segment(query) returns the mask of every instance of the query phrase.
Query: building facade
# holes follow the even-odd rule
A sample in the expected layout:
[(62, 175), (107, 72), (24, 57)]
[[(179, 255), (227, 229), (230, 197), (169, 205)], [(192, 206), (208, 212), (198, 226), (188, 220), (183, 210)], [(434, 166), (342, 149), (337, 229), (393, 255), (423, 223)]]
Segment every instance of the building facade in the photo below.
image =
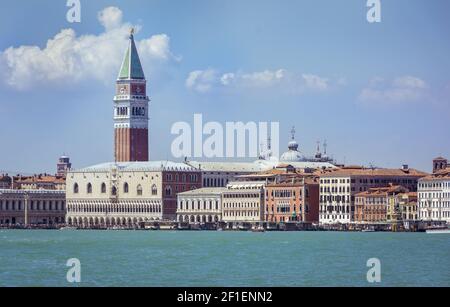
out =
[(398, 196), (409, 191), (405, 187), (391, 185), (386, 187), (382, 187), (370, 188), (366, 191), (355, 194), (355, 223), (385, 223), (394, 219), (397, 220), (399, 211), (396, 207), (398, 204)]
[(227, 189), (222, 193), (222, 220), (227, 223), (229, 228), (242, 223), (259, 223), (264, 221), (264, 208), (265, 186), (265, 182), (258, 181), (254, 182), (231, 182), (227, 185)]
[(450, 223), (450, 167), (446, 167), (445, 169), (437, 168), (434, 173), (426, 177), (420, 179), (418, 185), (418, 203), (419, 219), (423, 221), (445, 221), (447, 224)]
[(389, 209), (388, 212), (388, 222), (394, 223), (398, 223), (402, 224), (404, 229), (412, 229), (416, 223), (419, 219), (418, 207), (418, 203), (417, 192), (405, 192), (407, 193), (402, 193), (394, 197), (393, 204), (394, 202), (394, 215), (390, 216)]
[(66, 205), (65, 204), (65, 192), (58, 190), (24, 190), (0, 189), (0, 226), (7, 227), (13, 226), (52, 225), (63, 224), (65, 220)]
[(203, 188), (185, 192), (178, 193), (177, 220), (179, 222), (183, 222), (191, 224), (196, 224), (210, 223), (222, 221), (222, 193), (227, 189), (218, 187), (219, 188)]
[(116, 162), (138, 161), (149, 161), (148, 130), (148, 104), (149, 100), (146, 89), (146, 81), (134, 40), (133, 29), (129, 38), (129, 44), (125, 54), (116, 84), (116, 92), (114, 98), (114, 143), (115, 148), (114, 153)]
[(176, 220), (177, 194), (184, 191), (193, 190), (201, 187), (201, 173), (197, 170), (184, 164), (167, 161), (151, 161), (153, 162), (111, 163), (105, 163), (82, 169), (70, 171), (67, 177), (67, 214), (66, 219), (68, 224), (86, 228), (119, 226), (124, 227), (135, 227), (141, 222), (161, 220)]
[(319, 183), (318, 178), (312, 177), (299, 176), (279, 182), (274, 182), (267, 185), (265, 195), (264, 221), (268, 222), (310, 222), (317, 223), (319, 220)]
[(320, 209), (319, 218), (321, 224), (343, 224), (350, 223), (355, 221), (355, 194), (366, 191), (371, 188), (387, 186), (391, 183), (395, 185), (401, 185), (411, 191), (417, 191), (417, 185), (418, 179), (428, 175), (425, 173), (414, 169), (410, 169), (406, 165), (400, 169), (367, 168), (356, 166), (349, 166), (334, 170), (328, 170), (323, 172), (320, 176)]

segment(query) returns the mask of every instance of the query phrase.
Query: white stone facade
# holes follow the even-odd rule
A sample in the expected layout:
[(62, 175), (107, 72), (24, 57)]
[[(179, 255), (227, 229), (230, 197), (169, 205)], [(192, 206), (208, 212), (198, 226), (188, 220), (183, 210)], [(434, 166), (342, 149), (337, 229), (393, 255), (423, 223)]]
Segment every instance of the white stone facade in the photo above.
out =
[(448, 225), (450, 222), (450, 176), (445, 176), (441, 178), (435, 178), (429, 177), (421, 179), (418, 184), (418, 199), (419, 219), (425, 221), (445, 221)]
[(227, 188), (203, 188), (178, 194), (177, 215), (177, 221), (192, 224), (201, 224), (211, 222), (218, 222), (222, 220), (222, 194)]
[[(107, 163), (69, 172), (67, 176), (67, 211), (66, 220), (68, 224), (86, 228), (119, 226), (124, 227), (136, 227), (140, 222), (155, 221), (175, 218), (176, 190), (199, 188), (200, 173), (194, 169), (184, 164), (165, 161), (151, 161), (153, 162)], [(174, 199), (173, 214), (168, 213), (167, 207), (172, 207), (172, 199)], [(196, 183), (189, 179), (196, 179)]]
[(222, 217), (223, 221), (229, 223), (246, 223), (262, 222), (264, 219), (264, 212), (265, 182), (230, 182), (227, 186), (227, 190), (223, 192), (222, 199), (222, 206), (223, 210)]

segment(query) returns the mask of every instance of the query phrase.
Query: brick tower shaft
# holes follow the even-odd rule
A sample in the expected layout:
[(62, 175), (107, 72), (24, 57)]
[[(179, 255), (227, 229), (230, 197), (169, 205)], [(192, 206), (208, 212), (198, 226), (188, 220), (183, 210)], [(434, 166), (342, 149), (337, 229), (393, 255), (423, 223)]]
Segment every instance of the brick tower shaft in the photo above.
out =
[(146, 92), (146, 81), (135, 43), (132, 29), (129, 39), (129, 44), (125, 54), (116, 84), (116, 92), (114, 98), (114, 154), (116, 162), (149, 161), (148, 128), (148, 107), (149, 99)]

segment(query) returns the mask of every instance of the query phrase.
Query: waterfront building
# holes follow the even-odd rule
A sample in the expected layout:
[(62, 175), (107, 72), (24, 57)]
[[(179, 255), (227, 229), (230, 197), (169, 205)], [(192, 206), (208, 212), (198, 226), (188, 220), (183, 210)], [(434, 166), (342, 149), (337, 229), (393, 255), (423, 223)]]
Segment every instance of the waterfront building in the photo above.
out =
[(115, 226), (134, 227), (141, 222), (161, 220), (175, 220), (177, 205), (177, 193), (200, 188), (202, 183), (200, 171), (183, 163), (179, 163), (167, 161), (151, 161), (149, 162), (127, 162), (105, 163), (81, 169), (69, 171), (67, 177), (67, 214), (66, 219), (68, 224), (83, 227), (102, 227)]
[(426, 176), (426, 173), (410, 168), (406, 164), (402, 168), (398, 169), (368, 168), (357, 166), (349, 166), (338, 169), (331, 169), (323, 171), (320, 177), (320, 204), (319, 219), (321, 224), (325, 224), (350, 223), (354, 221), (355, 207), (355, 194), (366, 191), (371, 188), (387, 186), (390, 184), (397, 185), (401, 185), (412, 192), (417, 191), (417, 185), (418, 179)]
[[(446, 159), (438, 158), (433, 161), (433, 174), (420, 179), (418, 183), (418, 201), (419, 219), (427, 222), (438, 221), (445, 221), (446, 223), (450, 223), (450, 166), (448, 166)], [(437, 164), (435, 160), (439, 160), (438, 162), (443, 164)]]
[(402, 224), (404, 229), (413, 229), (417, 223), (419, 219), (418, 208), (418, 203), (417, 192), (406, 192), (394, 196), (390, 198), (389, 202), (388, 211), (388, 222), (395, 224)]
[(264, 220), (267, 222), (309, 222), (318, 223), (319, 219), (319, 181), (317, 177), (303, 174), (297, 174), (290, 178), (285, 178), (280, 182), (276, 181), (266, 186), (264, 210)]
[(64, 155), (60, 157), (57, 164), (57, 176), (61, 177), (65, 177), (67, 172), (67, 171), (71, 169), (72, 165), (70, 162), (70, 158), (68, 156)]
[(50, 225), (61, 224), (65, 222), (65, 192), (61, 190), (26, 190), (4, 189), (0, 189), (0, 226), (8, 227), (13, 226)]
[(396, 222), (401, 219), (398, 216), (399, 211), (396, 207), (398, 204), (397, 196), (403, 193), (407, 193), (409, 190), (401, 186), (391, 185), (384, 187), (380, 187), (370, 188), (363, 192), (357, 193), (355, 196), (355, 223), (386, 223), (395, 219)]
[(191, 224), (198, 223), (209, 223), (222, 221), (222, 193), (227, 189), (220, 187), (208, 187), (189, 191), (178, 193), (177, 217), (177, 221)]
[(229, 228), (231, 228), (238, 224), (249, 223), (259, 223), (264, 221), (264, 205), (265, 187), (266, 183), (263, 181), (243, 181), (241, 182), (231, 182), (227, 185), (227, 189), (222, 193), (222, 220), (227, 223)]
[(114, 98), (114, 154), (116, 162), (141, 161), (149, 161), (148, 131), (148, 104), (149, 100), (146, 89), (146, 81), (134, 40), (133, 29), (129, 37), (129, 41), (116, 83), (116, 92)]

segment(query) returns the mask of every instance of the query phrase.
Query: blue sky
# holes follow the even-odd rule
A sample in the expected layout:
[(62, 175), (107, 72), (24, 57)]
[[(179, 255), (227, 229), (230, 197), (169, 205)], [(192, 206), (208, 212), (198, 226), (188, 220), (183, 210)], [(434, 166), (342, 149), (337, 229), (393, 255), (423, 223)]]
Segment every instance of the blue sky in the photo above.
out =
[(172, 123), (179, 121), (193, 122), (193, 113), (202, 113), (205, 121), (280, 121), (280, 151), (285, 149), (291, 127), (295, 125), (301, 152), (309, 155), (314, 153), (317, 140), (327, 140), (329, 153), (340, 162), (398, 168), (404, 163), (426, 171), (430, 170), (432, 158), (439, 155), (450, 157), (450, 22), (448, 15), (450, 4), (447, 0), (382, 1), (382, 23), (368, 23), (366, 19), (367, 6), (364, 0), (334, 1), (330, 0), (292, 1), (253, 0), (129, 1), (81, 1), (81, 23), (68, 23), (66, 19), (66, 1), (44, 0), (38, 5), (20, 1), (0, 1), (0, 11), (6, 12), (0, 21), (0, 108), (1, 130), (0, 170), (29, 173), (54, 172), (57, 158), (64, 152), (70, 156), (75, 168), (113, 159), (112, 101), (114, 85), (126, 45), (126, 31), (132, 25), (138, 28), (136, 35), (151, 97), (150, 116), (150, 159), (172, 159), (170, 145), (175, 137), (169, 133)]

